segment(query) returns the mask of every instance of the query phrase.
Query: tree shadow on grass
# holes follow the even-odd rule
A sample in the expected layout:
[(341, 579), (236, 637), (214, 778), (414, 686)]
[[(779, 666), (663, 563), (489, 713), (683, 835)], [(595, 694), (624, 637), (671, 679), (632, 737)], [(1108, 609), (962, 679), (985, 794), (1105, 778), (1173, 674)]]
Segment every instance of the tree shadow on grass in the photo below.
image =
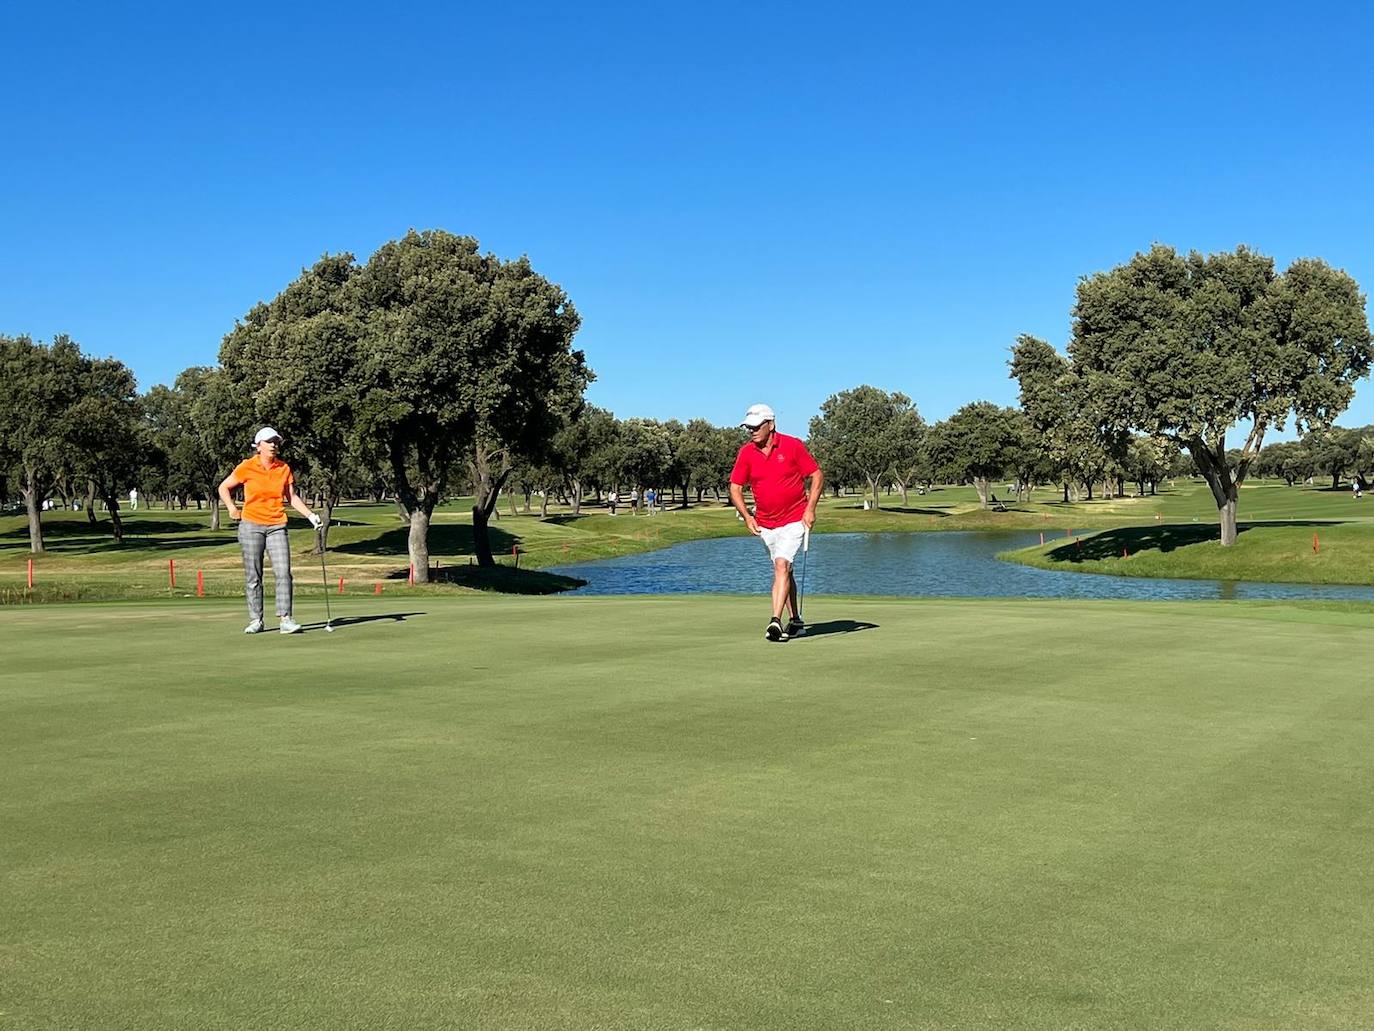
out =
[[(400, 527), (384, 531), (376, 536), (331, 547), (331, 552), (364, 555), (407, 555), (408, 549), (409, 527)], [(466, 555), (474, 554), (473, 527), (469, 524), (430, 523), (428, 541), (430, 553)], [(488, 537), (493, 554), (509, 554), (513, 546), (519, 543), (519, 538), (494, 526), (488, 526)]]
[[(1123, 550), (1132, 555), (1150, 551), (1168, 553), (1180, 548), (1211, 541), (1220, 541), (1220, 526), (1216, 523), (1185, 524), (1125, 527), (1101, 532), (1085, 540), (1066, 542), (1045, 554), (1050, 561), (1075, 563), (1121, 557)], [(1237, 535), (1258, 527), (1321, 527), (1337, 525), (1339, 521), (1317, 520), (1292, 520), (1255, 523), (1237, 523)]]
[[(108, 520), (100, 520), (94, 525), (83, 519), (42, 520), (42, 530), (45, 542), (49, 540), (88, 537), (102, 537), (106, 540), (110, 540), (111, 524)], [(196, 529), (185, 520), (141, 520), (124, 517), (123, 524), (126, 537), (134, 535), (143, 536), (155, 534), (182, 533)], [(0, 538), (28, 540), (28, 525), (24, 524), (0, 534)]]
[[(484, 567), (474, 565), (436, 566), (430, 569), (430, 583), (451, 584), (477, 590), (507, 594), (534, 595), (549, 595), (577, 589), (586, 585), (587, 581), (541, 570), (520, 569), (507, 565)], [(393, 580), (409, 578), (409, 568), (390, 573), (387, 578)]]
[[(112, 537), (89, 535), (82, 537), (71, 537), (54, 541), (45, 532), (45, 550), (51, 554), (68, 556), (126, 551), (173, 551), (182, 549), (215, 547), (233, 543), (235, 539), (222, 533), (193, 537), (138, 538), (126, 535), (122, 542), (115, 542)], [(0, 552), (27, 548), (27, 541), (20, 543), (0, 542)]]
[(879, 508), (869, 510), (884, 513), (889, 513), (934, 516), (942, 518), (949, 517), (951, 513), (943, 509), (920, 507), (909, 507), (897, 505), (884, 505)]
[(871, 622), (846, 619), (807, 624), (805, 633), (801, 639), (834, 634), (849, 633), (879, 628), (879, 625)]

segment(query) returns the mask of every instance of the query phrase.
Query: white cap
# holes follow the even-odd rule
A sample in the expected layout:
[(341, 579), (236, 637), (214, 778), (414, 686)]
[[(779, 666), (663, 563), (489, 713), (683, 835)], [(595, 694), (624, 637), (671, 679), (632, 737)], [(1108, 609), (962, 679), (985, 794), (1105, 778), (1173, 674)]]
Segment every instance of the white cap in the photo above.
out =
[(746, 428), (754, 429), (768, 421), (775, 421), (774, 411), (768, 405), (760, 403), (751, 406), (747, 411), (741, 423)]
[(253, 441), (254, 447), (265, 441), (274, 439), (281, 440), (281, 435), (275, 429), (269, 426), (263, 426), (255, 435)]

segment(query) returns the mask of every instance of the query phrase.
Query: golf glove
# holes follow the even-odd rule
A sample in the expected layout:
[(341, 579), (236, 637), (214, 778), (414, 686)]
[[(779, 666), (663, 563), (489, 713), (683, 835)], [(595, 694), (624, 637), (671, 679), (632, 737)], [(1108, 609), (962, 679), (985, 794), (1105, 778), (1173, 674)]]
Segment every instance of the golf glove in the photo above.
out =
[(311, 513), (308, 518), (312, 526), (315, 530), (319, 530), (322, 524), (322, 520), (317, 514)]

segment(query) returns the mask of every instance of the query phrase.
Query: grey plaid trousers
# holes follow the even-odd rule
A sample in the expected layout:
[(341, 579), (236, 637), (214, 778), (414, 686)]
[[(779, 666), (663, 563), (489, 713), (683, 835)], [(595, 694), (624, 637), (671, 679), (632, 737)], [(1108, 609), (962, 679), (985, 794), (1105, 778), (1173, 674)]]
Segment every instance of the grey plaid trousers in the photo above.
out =
[(268, 554), (274, 575), (276, 612), (278, 616), (291, 615), (293, 590), (288, 539), (286, 525), (269, 526), (242, 519), (239, 524), (238, 535), (243, 557), (247, 603), (251, 621), (261, 621), (263, 617), (263, 564), (264, 550)]

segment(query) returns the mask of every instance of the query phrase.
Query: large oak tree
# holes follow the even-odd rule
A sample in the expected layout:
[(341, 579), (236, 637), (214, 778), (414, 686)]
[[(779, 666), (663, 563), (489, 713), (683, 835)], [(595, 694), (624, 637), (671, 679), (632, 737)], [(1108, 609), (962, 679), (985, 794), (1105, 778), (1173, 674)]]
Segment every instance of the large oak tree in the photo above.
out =
[[(1159, 244), (1115, 269), (1085, 278), (1079, 284), (1069, 351), (1076, 373), (1086, 378), (1087, 389), (1117, 427), (1165, 437), (1186, 448), (1211, 489), (1218, 511), (1223, 546), (1235, 543), (1238, 489), (1270, 429), (1282, 429), (1291, 415), (1300, 430), (1325, 427), (1351, 402), (1355, 382), (1367, 374), (1373, 356), (1363, 297), (1353, 278), (1317, 259), (1297, 259), (1284, 273), (1276, 273), (1273, 260), (1243, 247), (1228, 253), (1183, 255)], [(1250, 426), (1234, 465), (1227, 460), (1227, 433), (1239, 424)]]
[(474, 551), (480, 565), (494, 565), (487, 524), (517, 458), (543, 460), (562, 421), (580, 406), (589, 374), (583, 354), (570, 346), (581, 320), (563, 290), (534, 271), (526, 257), (507, 262), (479, 251), (477, 240), (437, 230), (411, 233), (380, 248), (353, 279), (363, 324), (358, 419), (359, 432), (378, 445), (390, 465), (394, 485), (410, 516), (408, 550), (417, 580), (428, 580), (428, 526), (456, 466), (462, 465), (473, 488)]

